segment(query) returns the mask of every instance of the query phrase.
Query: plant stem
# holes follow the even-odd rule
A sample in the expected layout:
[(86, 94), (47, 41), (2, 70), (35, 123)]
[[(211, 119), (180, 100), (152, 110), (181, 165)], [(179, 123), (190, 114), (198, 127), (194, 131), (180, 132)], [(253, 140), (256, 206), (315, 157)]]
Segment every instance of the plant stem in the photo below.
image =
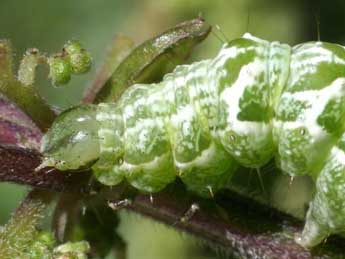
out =
[(36, 228), (42, 218), (44, 217), (46, 208), (52, 200), (54, 196), (54, 194), (50, 192), (35, 189), (30, 192), (15, 212), (10, 221), (6, 224), (1, 233), (0, 238), (0, 258), (5, 259), (10, 258), (14, 258), (18, 257), (25, 248), (29, 247), (35, 236), (37, 232)]

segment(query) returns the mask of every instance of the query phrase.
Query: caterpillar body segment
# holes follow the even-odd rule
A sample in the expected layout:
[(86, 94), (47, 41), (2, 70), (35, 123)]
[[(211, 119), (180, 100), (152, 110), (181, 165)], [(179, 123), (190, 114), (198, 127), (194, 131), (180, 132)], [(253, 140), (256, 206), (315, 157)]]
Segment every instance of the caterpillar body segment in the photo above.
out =
[(320, 42), (304, 43), (292, 48), (285, 44), (270, 42), (245, 34), (242, 38), (234, 40), (225, 45), (215, 58), (177, 67), (174, 72), (165, 76), (162, 82), (156, 84), (134, 85), (123, 94), (117, 103), (104, 103), (78, 107), (64, 114), (55, 122), (43, 141), (42, 150), (46, 158), (41, 166), (54, 166), (62, 170), (74, 169), (92, 164), (92, 168), (97, 179), (105, 185), (115, 185), (125, 180), (141, 191), (151, 193), (159, 191), (179, 177), (191, 191), (207, 197), (226, 185), (239, 165), (251, 168), (259, 168), (273, 158), (282, 171), (292, 176), (309, 174), (316, 182), (316, 193), (309, 210), (305, 229), (297, 241), (304, 246), (314, 246), (328, 235), (345, 231), (345, 214), (342, 195), (345, 184), (345, 156), (342, 137), (345, 131), (345, 48), (339, 45)]
[(96, 117), (97, 107), (93, 105), (83, 105), (75, 108), (68, 109), (59, 115), (55, 120), (53, 124), (54, 130), (49, 130), (43, 137), (41, 145), (41, 150), (46, 154), (42, 163), (36, 170), (37, 170), (46, 166), (53, 166), (61, 170), (73, 170), (88, 166), (99, 158), (100, 152), (100, 148), (98, 134), (99, 126)]
[(344, 83), (345, 65), (345, 52), (343, 47), (335, 44), (316, 42), (302, 44), (293, 48), (291, 56), (290, 71), (288, 80), (280, 99), (275, 118), (273, 128), (277, 136), (277, 144), (279, 157), (278, 162), (281, 169), (291, 175), (299, 175), (308, 174), (316, 178), (323, 166), (332, 146), (335, 145), (344, 129), (344, 93), (345, 87)]
[[(183, 82), (188, 74), (199, 73), (199, 78), (190, 76), (188, 80), (199, 82), (204, 79), (203, 72), (197, 72), (205, 69), (205, 61), (202, 65), (198, 64), (180, 67), (176, 70), (174, 75), (168, 75), (161, 84), (151, 85), (136, 85), (124, 94), (117, 105), (121, 107), (121, 112), (117, 114), (123, 121), (112, 124), (113, 128), (107, 132), (122, 132), (122, 136), (118, 135), (116, 148), (123, 147), (115, 156), (111, 167), (112, 173), (105, 174), (98, 171), (98, 161), (93, 167), (103, 183), (108, 184), (112, 182), (103, 176), (107, 175), (111, 178), (122, 175), (134, 186), (144, 192), (157, 192), (173, 181), (177, 175), (186, 183), (188, 187), (201, 195), (209, 197), (210, 189), (217, 190), (225, 185), (237, 165), (231, 157), (222, 147), (219, 141), (215, 141), (208, 123), (208, 118), (217, 114), (217, 108), (207, 109), (209, 100), (213, 101), (216, 92), (212, 93), (208, 90), (204, 91), (198, 89), (199, 84), (190, 83), (188, 88)], [(112, 116), (116, 116), (114, 107), (110, 108), (114, 104), (100, 104), (98, 108), (111, 110)], [(106, 145), (110, 142), (100, 142), (101, 151), (107, 152), (102, 144)], [(99, 130), (101, 139), (103, 131)], [(97, 116), (98, 120), (103, 116)], [(207, 87), (206, 83), (203, 87)]]
[(316, 184), (316, 192), (306, 217), (306, 223), (302, 235), (297, 238), (297, 241), (304, 246), (311, 247), (321, 242), (332, 233), (342, 233), (345, 229), (345, 223), (344, 219), (345, 211), (345, 176), (345, 133), (337, 145), (333, 146), (324, 166), (317, 179)]

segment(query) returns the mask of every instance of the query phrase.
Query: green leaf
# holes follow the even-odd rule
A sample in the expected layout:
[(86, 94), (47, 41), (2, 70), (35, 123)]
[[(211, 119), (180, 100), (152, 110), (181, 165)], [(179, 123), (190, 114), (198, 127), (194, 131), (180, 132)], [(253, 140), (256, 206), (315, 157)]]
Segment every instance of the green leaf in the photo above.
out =
[(200, 18), (182, 23), (154, 38), (146, 41), (133, 50), (122, 62), (117, 68), (111, 77), (106, 83), (96, 97), (95, 103), (116, 101), (129, 86), (138, 83), (151, 83), (160, 80), (163, 75), (173, 70), (177, 65), (182, 63), (188, 56), (194, 46), (207, 37), (212, 28)]
[(116, 35), (113, 40), (109, 47), (109, 49), (106, 54), (106, 58), (104, 63), (98, 71), (93, 82), (91, 84), (86, 91), (83, 98), (83, 103), (92, 103), (96, 96), (96, 95), (104, 85), (109, 79), (114, 72), (117, 67), (130, 52), (133, 49), (134, 43), (131, 39), (123, 35)]

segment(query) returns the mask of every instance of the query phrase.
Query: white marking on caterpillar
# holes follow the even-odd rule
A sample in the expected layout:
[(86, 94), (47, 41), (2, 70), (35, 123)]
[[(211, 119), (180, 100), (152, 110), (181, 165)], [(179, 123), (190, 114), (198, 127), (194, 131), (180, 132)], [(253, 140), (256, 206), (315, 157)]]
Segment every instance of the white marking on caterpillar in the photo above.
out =
[(244, 91), (247, 87), (252, 85), (256, 83), (257, 79), (252, 73), (252, 71), (260, 71), (261, 69), (259, 61), (255, 61), (247, 65), (243, 66), (241, 70), (237, 80), (232, 86), (225, 89), (220, 98), (226, 102), (229, 108), (228, 113), (228, 125), (237, 133), (241, 135), (244, 134), (249, 134), (253, 132), (263, 131), (265, 136), (270, 130), (270, 126), (265, 124), (261, 122), (256, 122), (242, 121), (238, 120), (237, 116), (240, 111), (239, 105), (239, 101), (242, 96)]
[[(345, 93), (345, 78), (338, 78), (330, 85), (322, 89), (318, 90), (309, 90), (292, 93), (287, 92), (283, 93), (282, 98), (290, 98), (295, 100), (304, 101), (308, 102), (308, 108), (305, 109), (303, 115), (297, 121), (287, 122), (283, 123), (283, 127), (287, 129), (292, 129), (299, 128), (305, 126), (314, 139), (324, 138), (327, 134), (321, 126), (317, 123), (317, 119), (319, 115), (323, 112), (328, 102), (332, 99), (338, 97), (340, 93)], [(283, 122), (276, 121), (276, 125)]]

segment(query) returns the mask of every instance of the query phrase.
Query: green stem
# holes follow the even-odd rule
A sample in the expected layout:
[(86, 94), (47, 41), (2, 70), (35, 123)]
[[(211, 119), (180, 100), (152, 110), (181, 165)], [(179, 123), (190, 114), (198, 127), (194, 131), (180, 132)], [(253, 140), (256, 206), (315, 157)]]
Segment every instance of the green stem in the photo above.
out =
[(33, 85), (35, 81), (36, 67), (40, 64), (44, 64), (48, 63), (46, 57), (40, 54), (38, 49), (34, 48), (26, 51), (26, 52), (20, 63), (20, 65), (18, 71), (18, 81), (20, 81), (24, 86), (28, 86), (28, 87)]
[(5, 259), (18, 258), (23, 250), (29, 246), (33, 240), (35, 235), (37, 232), (36, 228), (45, 214), (46, 209), (54, 197), (53, 193), (48, 192), (40, 190), (35, 189), (29, 193), (17, 209), (12, 217), (9, 221), (4, 227), (1, 233), (0, 238), (0, 258)]
[(7, 40), (0, 40), (0, 87), (1, 89), (3, 83), (7, 81), (13, 80), (12, 61), (12, 54), (11, 45), (9, 41)]
[(6, 40), (0, 40), (0, 93), (2, 93), (18, 105), (37, 125), (43, 131), (50, 127), (55, 117), (55, 113), (40, 95), (38, 95), (34, 86), (27, 87), (17, 80), (13, 74), (12, 68), (13, 66), (13, 58), (10, 42)]

